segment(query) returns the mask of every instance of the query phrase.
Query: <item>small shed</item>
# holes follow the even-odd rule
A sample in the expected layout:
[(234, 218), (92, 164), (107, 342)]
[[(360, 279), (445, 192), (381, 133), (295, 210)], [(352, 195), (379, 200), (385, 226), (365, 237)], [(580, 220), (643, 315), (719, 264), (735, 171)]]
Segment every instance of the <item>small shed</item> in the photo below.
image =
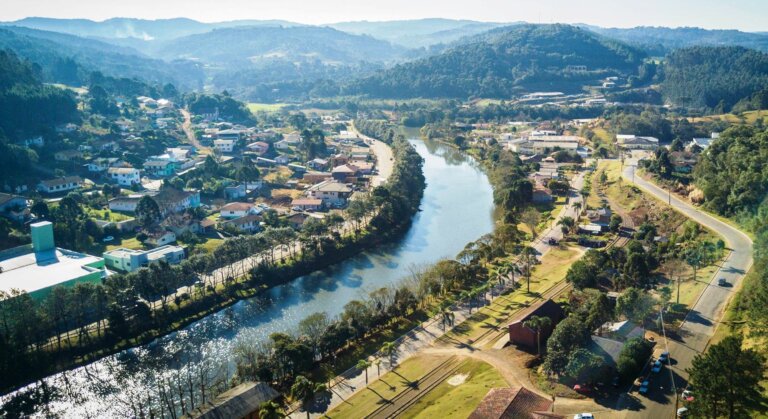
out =
[(537, 347), (537, 335), (535, 331), (525, 326), (524, 323), (532, 317), (536, 316), (543, 317), (548, 317), (551, 321), (551, 326), (542, 331), (540, 336), (542, 344), (550, 336), (555, 327), (561, 320), (565, 318), (565, 313), (561, 306), (550, 299), (547, 299), (528, 308), (519, 319), (509, 325), (509, 330), (510, 342), (514, 344), (534, 349)]

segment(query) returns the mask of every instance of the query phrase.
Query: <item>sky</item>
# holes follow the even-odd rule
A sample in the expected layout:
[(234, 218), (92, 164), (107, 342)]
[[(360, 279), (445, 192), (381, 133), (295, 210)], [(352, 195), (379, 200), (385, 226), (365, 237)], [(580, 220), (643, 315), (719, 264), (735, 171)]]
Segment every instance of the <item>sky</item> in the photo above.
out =
[(309, 24), (318, 24), (360, 20), (380, 21), (434, 17), (500, 22), (526, 21), (533, 23), (585, 23), (608, 27), (661, 26), (696, 26), (711, 29), (738, 29), (746, 31), (768, 31), (768, 0), (504, 0), (234, 0), (0, 0), (0, 21), (10, 21), (32, 16), (102, 20), (114, 17), (130, 17), (150, 19), (185, 17), (206, 22), (246, 19), (280, 19)]

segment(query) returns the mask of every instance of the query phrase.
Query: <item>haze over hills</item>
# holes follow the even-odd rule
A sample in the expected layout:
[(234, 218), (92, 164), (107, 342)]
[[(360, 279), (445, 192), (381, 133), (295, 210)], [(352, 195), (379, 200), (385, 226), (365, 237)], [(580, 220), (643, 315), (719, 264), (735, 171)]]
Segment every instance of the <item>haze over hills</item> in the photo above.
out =
[[(585, 82), (608, 76), (634, 72), (641, 63), (645, 53), (637, 49), (574, 26), (557, 24), (553, 25), (520, 25), (498, 28), (477, 36), (463, 40), (460, 45), (440, 54), (401, 65), (353, 83), (347, 87), (350, 94), (367, 94), (379, 97), (508, 97), (515, 93), (533, 90), (552, 90), (571, 91), (578, 90)], [(586, 66), (587, 71), (575, 71), (568, 66)]]
[(692, 46), (739, 46), (768, 52), (768, 36), (764, 33), (752, 33), (735, 30), (711, 30), (693, 27), (674, 28), (660, 27), (607, 28), (585, 25), (580, 25), (597, 33), (620, 40), (647, 50), (651, 55), (663, 55), (672, 50)]
[(464, 37), (480, 33), (501, 26), (509, 25), (509, 23), (483, 22), (468, 20), (459, 20), (432, 18), (427, 19), (371, 22), (367, 21), (343, 22), (327, 25), (339, 30), (356, 34), (365, 34), (403, 46), (411, 48), (425, 48), (438, 44), (447, 44)]

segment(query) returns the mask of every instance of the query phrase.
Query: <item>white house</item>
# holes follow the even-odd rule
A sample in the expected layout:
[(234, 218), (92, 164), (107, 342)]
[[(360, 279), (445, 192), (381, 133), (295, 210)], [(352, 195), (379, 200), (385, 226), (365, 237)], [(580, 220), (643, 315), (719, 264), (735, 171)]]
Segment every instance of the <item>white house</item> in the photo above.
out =
[(345, 184), (330, 180), (311, 186), (307, 191), (307, 197), (321, 199), (324, 204), (336, 206), (345, 205), (353, 190)]
[(97, 158), (87, 163), (86, 166), (89, 172), (101, 172), (105, 171), (109, 168), (116, 165), (120, 159), (116, 158)]
[(108, 174), (111, 180), (116, 183), (120, 185), (129, 187), (141, 183), (140, 169), (134, 168), (113, 167), (108, 169)]
[(176, 264), (181, 262), (185, 257), (185, 251), (183, 247), (172, 245), (167, 245), (149, 250), (137, 250), (122, 248), (115, 249), (102, 254), (107, 268), (113, 269), (126, 272), (132, 272), (149, 265), (151, 263), (163, 260), (171, 264)]
[(69, 177), (64, 177), (41, 181), (38, 186), (38, 190), (43, 193), (50, 194), (68, 191), (80, 188), (83, 182), (81, 178), (77, 176), (67, 176)]
[(232, 202), (227, 204), (220, 208), (220, 218), (224, 218), (231, 219), (243, 217), (249, 214), (253, 214), (254, 212), (255, 205), (251, 203), (236, 202)]
[(238, 218), (225, 221), (222, 222), (221, 225), (223, 227), (230, 225), (235, 227), (238, 231), (248, 233), (252, 233), (256, 232), (260, 230), (261, 216), (250, 214), (243, 217)]
[(262, 141), (258, 141), (247, 145), (247, 148), (252, 151), (260, 155), (264, 154), (268, 151), (269, 147), (268, 143)]
[(231, 153), (234, 149), (236, 142), (235, 140), (227, 139), (217, 139), (213, 141), (215, 150), (221, 153)]
[(290, 148), (293, 144), (294, 143), (291, 143), (286, 140), (281, 140), (279, 141), (274, 143), (273, 145), (275, 149), (280, 150), (286, 150)]
[(659, 140), (654, 137), (620, 134), (616, 136), (618, 145), (624, 149), (637, 150), (639, 149), (644, 150), (653, 150), (659, 147)]

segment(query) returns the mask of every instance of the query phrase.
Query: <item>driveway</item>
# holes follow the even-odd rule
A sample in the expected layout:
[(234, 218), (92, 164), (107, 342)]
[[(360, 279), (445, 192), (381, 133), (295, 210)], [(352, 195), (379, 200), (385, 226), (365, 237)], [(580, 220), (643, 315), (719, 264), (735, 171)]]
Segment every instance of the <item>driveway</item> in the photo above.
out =
[[(722, 318), (728, 302), (741, 285), (744, 276), (752, 265), (753, 246), (752, 241), (747, 235), (734, 227), (711, 216), (656, 185), (635, 174), (637, 159), (626, 160), (622, 175), (626, 181), (633, 182), (642, 189), (665, 202), (669, 202), (672, 207), (686, 216), (720, 235), (726, 243), (730, 252), (719, 271), (709, 280), (709, 284), (702, 293), (680, 327), (679, 336), (659, 343), (661, 348), (667, 346), (671, 355), (672, 365), (665, 367), (662, 373), (653, 375), (651, 382), (651, 389), (648, 397), (641, 396), (637, 397), (626, 396), (617, 408), (629, 409), (628, 417), (675, 417), (676, 396), (673, 387), (679, 392), (687, 383), (688, 375), (685, 370), (691, 366), (694, 356), (706, 349)], [(729, 286), (722, 287), (717, 285), (718, 278), (724, 278)]]

